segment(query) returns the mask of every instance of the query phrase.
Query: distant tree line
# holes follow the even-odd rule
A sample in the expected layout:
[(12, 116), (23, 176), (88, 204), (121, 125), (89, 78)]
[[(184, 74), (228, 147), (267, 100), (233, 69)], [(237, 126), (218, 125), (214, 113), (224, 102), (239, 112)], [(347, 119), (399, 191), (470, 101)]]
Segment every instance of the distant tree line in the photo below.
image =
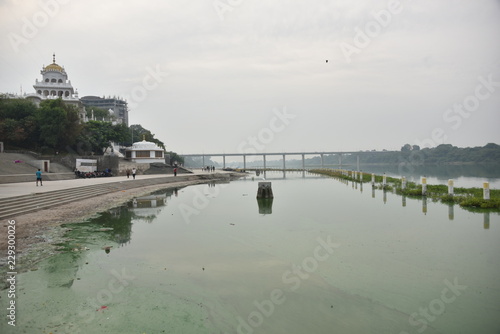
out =
[[(399, 165), (403, 163), (414, 165), (462, 164), (500, 164), (500, 146), (494, 143), (490, 143), (482, 147), (474, 147), (460, 148), (449, 144), (445, 144), (432, 148), (427, 148), (421, 149), (416, 145), (412, 146), (408, 144), (404, 145), (400, 151), (361, 151), (358, 153), (348, 154), (342, 154), (342, 165), (356, 165), (359, 157), (360, 164), (382, 164)], [(324, 155), (323, 160), (324, 165), (329, 166), (337, 166), (339, 163), (339, 155)], [(307, 166), (316, 166), (320, 167), (322, 164), (321, 157), (316, 156), (304, 159)], [(301, 168), (303, 160), (291, 159), (286, 161), (287, 168)], [(281, 159), (279, 160), (267, 160), (266, 167), (281, 167), (283, 164)], [(264, 165), (262, 160), (260, 161), (247, 162), (247, 167), (260, 166)], [(186, 162), (193, 163), (193, 165), (199, 165), (198, 161), (187, 161)], [(210, 161), (209, 157), (205, 157), (205, 161)]]
[[(112, 118), (107, 111), (94, 108), (94, 117), (101, 120), (90, 120), (84, 123), (79, 122), (78, 109), (74, 106), (66, 104), (60, 99), (46, 100), (41, 102), (39, 107), (26, 99), (9, 99), (0, 97), (0, 141), (3, 141), (7, 149), (22, 150), (30, 150), (45, 154), (64, 153), (75, 153), (81, 155), (95, 154), (100, 155), (113, 142), (126, 146), (131, 146), (133, 142), (143, 140), (150, 141), (165, 149), (164, 143), (155, 137), (153, 133), (139, 125), (132, 125), (128, 127), (124, 124), (112, 124)], [(176, 152), (170, 152), (171, 156)]]

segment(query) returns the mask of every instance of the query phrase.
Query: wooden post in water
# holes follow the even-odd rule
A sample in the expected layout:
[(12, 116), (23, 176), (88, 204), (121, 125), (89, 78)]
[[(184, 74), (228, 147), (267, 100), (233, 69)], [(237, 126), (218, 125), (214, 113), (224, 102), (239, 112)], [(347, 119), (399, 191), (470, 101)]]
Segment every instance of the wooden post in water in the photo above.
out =
[(453, 196), (454, 194), (454, 183), (453, 179), (449, 179), (448, 182), (448, 195)]
[(258, 186), (257, 198), (274, 198), (271, 185), (271, 182), (260, 182), (259, 181)]
[(421, 181), (422, 185), (422, 196), (426, 196), (427, 194), (427, 188), (426, 177), (424, 177), (426, 176), (422, 177)]
[(375, 175), (373, 172), (371, 175), (371, 182), (373, 188), (375, 185)]
[(359, 173), (359, 181), (362, 181), (363, 179), (363, 173), (361, 170)]
[(406, 189), (406, 177), (403, 176), (401, 179), (401, 188), (402, 190)]
[(489, 182), (484, 182), (483, 185), (483, 198), (484, 200), (488, 200), (490, 199), (490, 195)]
[(387, 187), (386, 186), (387, 181), (385, 172), (383, 175), (383, 188)]

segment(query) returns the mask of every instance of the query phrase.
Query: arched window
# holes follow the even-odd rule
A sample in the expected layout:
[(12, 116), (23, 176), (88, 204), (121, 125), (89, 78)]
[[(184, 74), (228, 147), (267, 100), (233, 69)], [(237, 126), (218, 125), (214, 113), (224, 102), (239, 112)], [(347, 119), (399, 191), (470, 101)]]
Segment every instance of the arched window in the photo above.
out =
[(44, 90), (43, 94), (44, 96), (48, 96), (49, 95), (49, 91), (48, 90)]
[(63, 96), (63, 91), (58, 91), (58, 96), (61, 97)]
[(42, 91), (40, 89), (39, 91), (38, 89), (37, 94), (42, 95)]
[(60, 80), (59, 78), (58, 83), (62, 83), (63, 82), (61, 78)]
[(46, 77), (45, 82), (49, 82), (49, 79), (47, 78)]
[(50, 92), (51, 97), (52, 96), (56, 96), (57, 94), (58, 93), (54, 90)]
[(68, 97), (69, 95), (69, 91), (66, 91), (65, 93), (65, 97)]
[(56, 79), (54, 78), (50, 80), (52, 81), (50, 82), (55, 83), (56, 81)]

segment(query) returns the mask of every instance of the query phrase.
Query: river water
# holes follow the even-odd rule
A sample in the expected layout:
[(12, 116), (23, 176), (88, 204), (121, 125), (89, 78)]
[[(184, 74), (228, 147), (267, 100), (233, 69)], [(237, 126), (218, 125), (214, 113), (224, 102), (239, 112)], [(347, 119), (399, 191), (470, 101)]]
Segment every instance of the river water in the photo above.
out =
[[(109, 211), (86, 223), (68, 225), (68, 239), (62, 246), (67, 250), (40, 263), (38, 270), (17, 275), (17, 326), (13, 329), (4, 319), (0, 325), (1, 333), (336, 333), (500, 333), (500, 216), (496, 213), (473, 212), (435, 202), (404, 198), (395, 194), (333, 179), (300, 173), (266, 173), (266, 179), (272, 183), (275, 200), (258, 202), (256, 196), (259, 177), (249, 177), (226, 184), (206, 184), (158, 192)], [(6, 310), (6, 299), (2, 294), (1, 309)]]

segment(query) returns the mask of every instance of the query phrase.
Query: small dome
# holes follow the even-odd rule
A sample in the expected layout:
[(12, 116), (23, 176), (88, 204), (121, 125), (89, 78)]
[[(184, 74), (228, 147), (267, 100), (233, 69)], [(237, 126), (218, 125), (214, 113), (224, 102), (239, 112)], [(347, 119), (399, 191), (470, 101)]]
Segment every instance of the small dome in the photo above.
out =
[(55, 52), (53, 55), (53, 63), (49, 65), (44, 68), (45, 71), (57, 71), (63, 73), (65, 72), (64, 68), (57, 64), (56, 61), (55, 56)]
[(45, 71), (53, 71), (64, 72), (64, 68), (55, 63), (49, 65), (44, 68)]
[(161, 148), (154, 143), (143, 140), (144, 141), (133, 143), (132, 148), (132, 150), (162, 150)]

